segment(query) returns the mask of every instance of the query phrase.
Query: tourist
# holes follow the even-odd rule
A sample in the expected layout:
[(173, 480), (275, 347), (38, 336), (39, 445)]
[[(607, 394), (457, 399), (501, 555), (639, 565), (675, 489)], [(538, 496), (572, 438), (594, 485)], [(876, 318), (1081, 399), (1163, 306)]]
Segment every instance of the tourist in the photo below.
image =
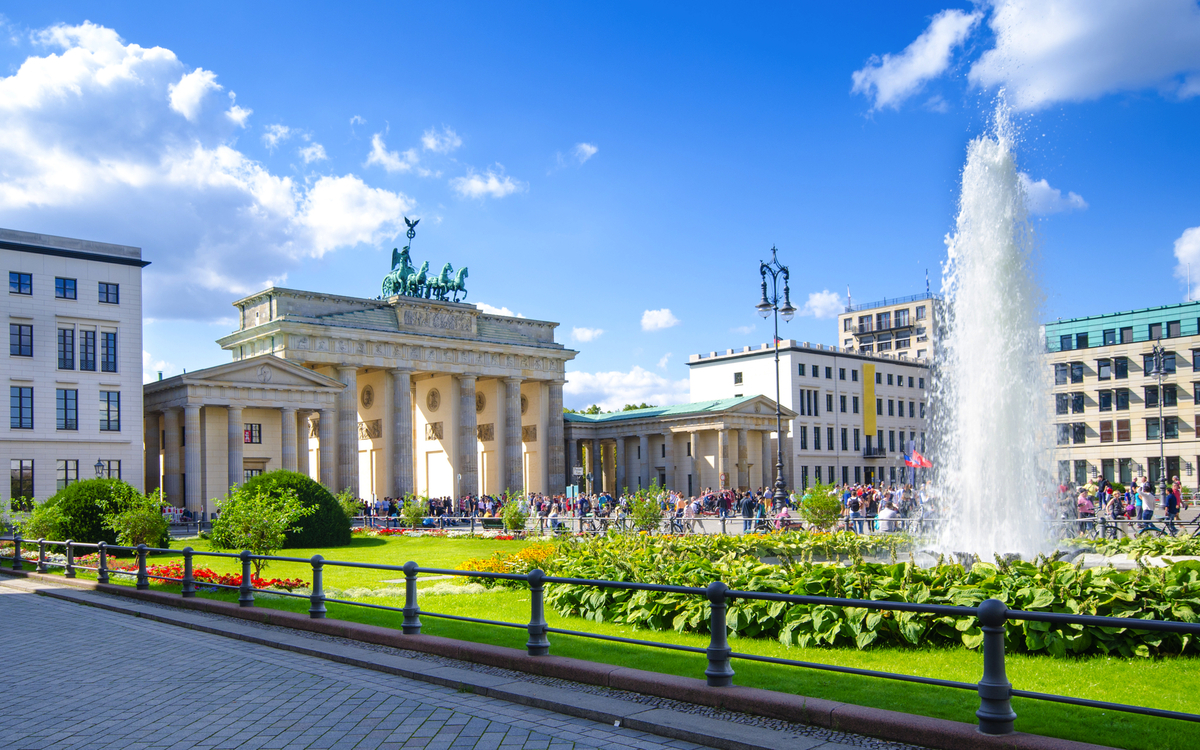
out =
[(743, 533), (748, 533), (752, 530), (753, 521), (752, 520), (755, 514), (756, 504), (753, 494), (747, 491), (740, 503), (740, 509), (743, 520)]
[(1168, 532), (1173, 536), (1177, 535), (1178, 530), (1174, 522), (1179, 516), (1180, 504), (1176, 489), (1173, 487), (1168, 489), (1164, 499), (1165, 524)]
[(1142, 486), (1138, 495), (1141, 505), (1140, 519), (1145, 522), (1140, 526), (1143, 531), (1155, 530), (1153, 531), (1159, 531), (1158, 527), (1152, 523), (1157, 502), (1157, 499), (1153, 492), (1150, 484), (1147, 480)]
[(849, 511), (849, 522), (846, 528), (859, 534), (863, 534), (863, 515), (861, 511), (862, 507), (861, 499), (858, 495), (851, 492), (846, 505)]
[(885, 503), (884, 507), (877, 516), (880, 522), (880, 530), (886, 532), (893, 532), (897, 530), (895, 520), (900, 515), (896, 507), (893, 502), (889, 500)]

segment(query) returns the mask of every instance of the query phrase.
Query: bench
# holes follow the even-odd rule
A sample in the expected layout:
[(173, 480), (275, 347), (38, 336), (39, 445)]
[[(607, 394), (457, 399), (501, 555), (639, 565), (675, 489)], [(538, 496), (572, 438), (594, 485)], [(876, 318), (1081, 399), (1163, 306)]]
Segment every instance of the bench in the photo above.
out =
[(479, 520), (484, 530), (504, 530), (504, 522), (502, 518), (480, 518)]

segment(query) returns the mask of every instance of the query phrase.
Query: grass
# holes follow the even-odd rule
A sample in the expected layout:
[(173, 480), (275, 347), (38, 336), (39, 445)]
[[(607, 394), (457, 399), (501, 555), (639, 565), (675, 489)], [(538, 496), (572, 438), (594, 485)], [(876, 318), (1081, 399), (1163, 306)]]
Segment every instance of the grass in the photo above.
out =
[[(1010, 655), (1005, 660), (1010, 681), (1020, 689), (1200, 714), (1200, 658), (1174, 658), (1151, 660), (1096, 657), (1057, 659), (1044, 656)], [(735, 660), (736, 684), (972, 723), (979, 699), (974, 692), (807, 669)], [(1013, 700), (1019, 731), (1141, 750), (1182, 750), (1200, 746), (1200, 724), (1017, 698)], [(775, 641), (740, 639), (731, 641), (735, 651), (791, 659), (976, 683), (982, 672), (982, 655), (963, 649), (925, 648), (921, 649), (877, 648), (867, 650), (785, 647)], [(287, 550), (288, 556), (307, 557), (318, 552), (341, 560), (397, 564), (412, 559), (427, 567), (454, 567), (467, 558), (486, 556), (498, 549), (515, 551), (521, 543), (481, 539), (393, 538), (356, 539), (351, 546), (332, 550)], [(703, 656), (636, 645), (602, 642), (580, 637), (550, 634), (553, 654), (665, 673), (701, 678), (706, 664)], [(477, 594), (422, 595), (421, 608), (427, 611), (518, 623), (528, 622), (529, 591), (500, 588)], [(523, 649), (527, 634), (523, 630), (445, 620), (426, 615), (422, 617), (423, 633)], [(563, 617), (548, 611), (547, 618), (552, 627), (700, 647), (708, 646), (707, 636), (638, 630), (632, 627)], [(327, 567), (326, 586), (385, 588), (384, 580), (402, 576), (386, 572)], [(398, 629), (401, 614), (328, 603), (329, 617)], [(307, 601), (258, 595), (256, 606), (304, 612)], [(311, 569), (305, 564), (274, 563), (266, 576), (311, 578)], [(239, 572), (237, 560), (196, 558), (219, 572)], [(204, 593), (200, 595), (233, 602), (234, 592)], [(401, 599), (373, 598), (372, 603), (401, 607)], [(209, 548), (200, 540), (186, 542), (198, 550)], [(178, 586), (153, 585), (157, 590), (178, 591)], [(176, 556), (156, 556), (155, 563)]]

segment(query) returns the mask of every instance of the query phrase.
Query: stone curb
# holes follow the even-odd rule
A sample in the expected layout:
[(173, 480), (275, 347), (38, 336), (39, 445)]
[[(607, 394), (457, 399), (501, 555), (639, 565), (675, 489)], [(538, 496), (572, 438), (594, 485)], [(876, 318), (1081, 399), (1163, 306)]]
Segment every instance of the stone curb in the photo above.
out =
[[(971, 724), (748, 687), (711, 688), (702, 680), (556, 656), (531, 657), (521, 650), (427, 635), (405, 635), (395, 629), (330, 619), (313, 619), (297, 613), (253, 607), (202, 598), (184, 599), (178, 595), (31, 572), (0, 569), (4, 576), (111, 594), (148, 602), (445, 657), (532, 674), (629, 691), (732, 711), (944, 750), (1113, 750), (1104, 746), (1020, 732), (1005, 736), (983, 735)], [(265, 638), (259, 633), (235, 627), (220, 628), (207, 621), (176, 618), (148, 610), (134, 610), (56, 590), (38, 589), (39, 594), (123, 613), (436, 684), (569, 715), (606, 722), (621, 721), (621, 725), (649, 733), (730, 750), (793, 748), (801, 750), (821, 744), (807, 738), (792, 738), (772, 730), (724, 722), (613, 699), (587, 695), (586, 702), (597, 706), (595, 710), (551, 697), (564, 691), (448, 667), (431, 667), (429, 663), (372, 652), (364, 659), (335, 644), (316, 644), (309, 639)], [(760, 733), (772, 734), (767, 745), (754, 736)]]

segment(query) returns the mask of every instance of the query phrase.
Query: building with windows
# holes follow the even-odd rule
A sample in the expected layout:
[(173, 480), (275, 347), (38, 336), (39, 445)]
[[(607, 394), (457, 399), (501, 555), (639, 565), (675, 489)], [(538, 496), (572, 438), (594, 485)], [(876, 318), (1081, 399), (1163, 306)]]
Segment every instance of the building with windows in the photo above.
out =
[(937, 327), (941, 319), (941, 300), (937, 294), (927, 293), (873, 302), (848, 305), (838, 317), (838, 338), (842, 349), (852, 349), (862, 353), (883, 353), (920, 360), (932, 360), (935, 354)]
[(1, 442), (12, 473), (3, 500), (21, 497), (43, 500), (71, 482), (99, 475), (123, 479), (141, 489), (143, 485), (141, 370), (142, 334), (141, 275), (144, 266), (140, 248), (0, 229), (0, 256), (8, 276), (7, 304), (10, 342), (7, 375), (10, 399), (10, 424)]
[[(930, 369), (926, 361), (902, 356), (784, 340), (779, 342), (779, 403), (796, 416), (784, 420), (785, 471), (790, 487), (806, 487), (815, 482), (891, 483), (904, 481), (903, 454), (912, 449), (925, 450)], [(743, 398), (762, 394), (773, 399), (776, 392), (774, 347), (770, 344), (689, 356), (691, 401)]]
[[(1056, 462), (1059, 482), (1082, 484), (1102, 476), (1125, 484), (1140, 475), (1158, 481), (1160, 474), (1160, 434), (1164, 446), (1167, 477), (1179, 476), (1186, 486), (1196, 483), (1195, 467), (1200, 460), (1200, 301), (1173, 305), (1055, 321), (1044, 326), (1046, 351), (1052, 379)], [(1158, 342), (1165, 348), (1162, 382), (1148, 374), (1153, 369), (1152, 348)]]

